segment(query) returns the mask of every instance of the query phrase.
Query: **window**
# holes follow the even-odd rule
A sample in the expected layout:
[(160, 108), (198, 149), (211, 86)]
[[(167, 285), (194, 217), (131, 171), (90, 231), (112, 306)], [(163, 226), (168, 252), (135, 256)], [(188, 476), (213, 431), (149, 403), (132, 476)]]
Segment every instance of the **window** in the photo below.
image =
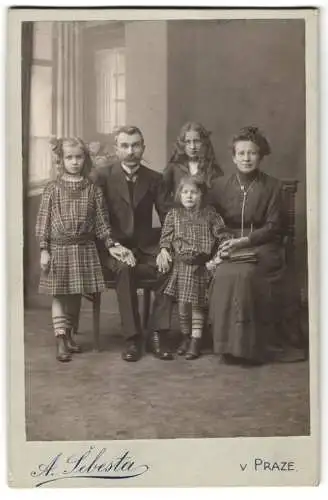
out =
[(30, 145), (29, 176), (30, 184), (34, 186), (48, 179), (51, 166), (51, 152), (49, 144), (49, 140), (52, 130), (52, 68), (47, 66), (33, 65), (31, 79), (31, 97), (30, 120)]
[(49, 178), (51, 166), (51, 152), (49, 144), (49, 139), (52, 134), (52, 99), (53, 85), (52, 81), (53, 77), (52, 62), (52, 22), (35, 22), (33, 28), (33, 58), (31, 70), (30, 125), (29, 168), (29, 190), (31, 195), (39, 190)]
[(122, 48), (109, 49), (96, 51), (95, 56), (96, 84), (96, 125), (98, 134), (109, 134), (113, 132), (115, 128), (124, 125), (126, 121), (126, 97), (125, 50)]

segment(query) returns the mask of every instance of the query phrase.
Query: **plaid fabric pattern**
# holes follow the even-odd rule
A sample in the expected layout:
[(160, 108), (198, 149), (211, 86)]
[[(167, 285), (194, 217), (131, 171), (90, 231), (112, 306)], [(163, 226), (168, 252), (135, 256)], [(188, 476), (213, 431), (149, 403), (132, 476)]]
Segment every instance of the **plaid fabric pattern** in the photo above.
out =
[(203, 306), (207, 304), (207, 289), (209, 281), (209, 278), (207, 270), (205, 266), (190, 265), (182, 262), (174, 263), (173, 264), (170, 277), (167, 285), (164, 291), (165, 294), (176, 298), (179, 302), (190, 303), (194, 305)]
[(207, 302), (207, 292), (210, 276), (205, 265), (194, 265), (183, 262), (183, 258), (193, 258), (199, 256), (207, 256), (209, 260), (215, 248), (215, 244), (221, 242), (231, 237), (225, 231), (225, 227), (222, 217), (211, 207), (206, 207), (202, 209), (190, 210), (179, 208), (173, 208), (167, 215), (163, 226), (160, 244), (160, 248), (167, 248), (173, 256), (173, 263), (167, 285), (164, 291), (165, 294), (175, 297), (180, 302), (187, 302), (196, 305), (205, 305)]
[[(48, 273), (41, 272), (39, 292), (52, 295), (63, 294), (79, 294), (100, 292), (105, 289), (104, 278), (95, 242), (96, 238), (103, 240), (108, 248), (112, 243), (111, 232), (108, 213), (104, 203), (104, 199), (101, 190), (86, 179), (79, 181), (61, 180), (49, 183), (46, 187), (43, 194), (36, 222), (36, 235), (40, 241), (40, 248), (49, 250), (51, 259)], [(66, 240), (72, 240), (71, 244), (62, 244)], [(84, 240), (83, 235), (88, 235)]]

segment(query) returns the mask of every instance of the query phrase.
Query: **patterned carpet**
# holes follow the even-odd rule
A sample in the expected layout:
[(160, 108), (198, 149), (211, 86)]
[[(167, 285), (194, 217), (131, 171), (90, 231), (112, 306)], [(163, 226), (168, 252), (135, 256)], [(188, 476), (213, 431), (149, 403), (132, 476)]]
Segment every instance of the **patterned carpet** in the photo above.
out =
[(50, 311), (46, 309), (29, 309), (25, 315), (26, 414), (27, 440), (91, 440), (218, 437), (308, 435), (309, 431), (309, 367), (307, 361), (296, 363), (273, 363), (263, 367), (245, 368), (220, 364), (216, 355), (206, 354), (192, 362), (179, 358), (169, 362), (158, 361), (148, 354), (137, 363), (127, 363), (121, 360), (122, 338), (120, 334), (120, 323), (118, 314), (101, 313), (102, 352), (98, 353), (92, 352), (91, 319), (90, 309), (83, 309), (80, 326), (81, 335), (77, 337), (83, 348), (83, 353), (76, 355), (72, 362), (63, 365), (55, 360), (55, 347), (50, 324)]

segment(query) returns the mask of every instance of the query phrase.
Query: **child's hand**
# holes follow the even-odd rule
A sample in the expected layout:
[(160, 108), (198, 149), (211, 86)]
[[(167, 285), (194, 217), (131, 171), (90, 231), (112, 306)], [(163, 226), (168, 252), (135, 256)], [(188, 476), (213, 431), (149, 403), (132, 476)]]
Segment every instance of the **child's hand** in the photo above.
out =
[(215, 261), (211, 260), (207, 262), (206, 263), (205, 265), (207, 270), (209, 271), (213, 271), (215, 268), (216, 267), (214, 262)]
[(41, 269), (43, 272), (47, 272), (49, 270), (50, 264), (50, 255), (48, 251), (46, 250), (42, 250), (41, 252), (40, 261), (40, 265)]
[(167, 273), (169, 271), (172, 260), (172, 258), (169, 253), (165, 248), (162, 248), (156, 259), (156, 264), (159, 271), (159, 272), (163, 273)]
[(214, 271), (218, 265), (222, 262), (222, 260), (219, 255), (216, 255), (213, 259), (207, 262), (206, 263), (205, 265), (208, 271)]
[(213, 260), (209, 260), (211, 261), (206, 262), (205, 267), (206, 265), (207, 270), (211, 272), (215, 270), (217, 266), (216, 262)]

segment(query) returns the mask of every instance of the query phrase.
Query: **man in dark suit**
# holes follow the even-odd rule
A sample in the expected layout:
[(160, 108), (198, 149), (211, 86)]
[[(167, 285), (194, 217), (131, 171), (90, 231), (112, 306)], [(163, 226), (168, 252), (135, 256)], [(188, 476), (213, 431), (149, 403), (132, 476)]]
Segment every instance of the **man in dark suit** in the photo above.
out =
[(101, 186), (107, 203), (113, 235), (113, 239), (117, 242), (110, 250), (110, 256), (107, 262), (107, 266), (114, 275), (116, 280), (116, 289), (124, 336), (126, 340), (126, 347), (122, 355), (123, 359), (127, 361), (137, 361), (142, 356), (142, 333), (138, 307), (137, 289), (136, 284), (139, 278), (155, 278), (157, 282), (151, 322), (151, 333), (149, 341), (151, 350), (158, 359), (169, 360), (174, 358), (167, 348), (167, 333), (170, 327), (171, 312), (172, 306), (170, 298), (162, 293), (167, 279), (165, 275), (158, 272), (158, 268), (162, 270), (162, 262), (155, 262), (158, 249), (157, 243), (153, 237), (152, 226), (153, 208), (154, 206), (162, 222), (169, 208), (169, 202), (166, 197), (161, 174), (150, 169), (141, 164), (145, 147), (142, 133), (137, 127), (123, 126), (115, 133), (115, 147), (118, 161), (112, 165), (99, 170), (96, 175), (96, 183)]

